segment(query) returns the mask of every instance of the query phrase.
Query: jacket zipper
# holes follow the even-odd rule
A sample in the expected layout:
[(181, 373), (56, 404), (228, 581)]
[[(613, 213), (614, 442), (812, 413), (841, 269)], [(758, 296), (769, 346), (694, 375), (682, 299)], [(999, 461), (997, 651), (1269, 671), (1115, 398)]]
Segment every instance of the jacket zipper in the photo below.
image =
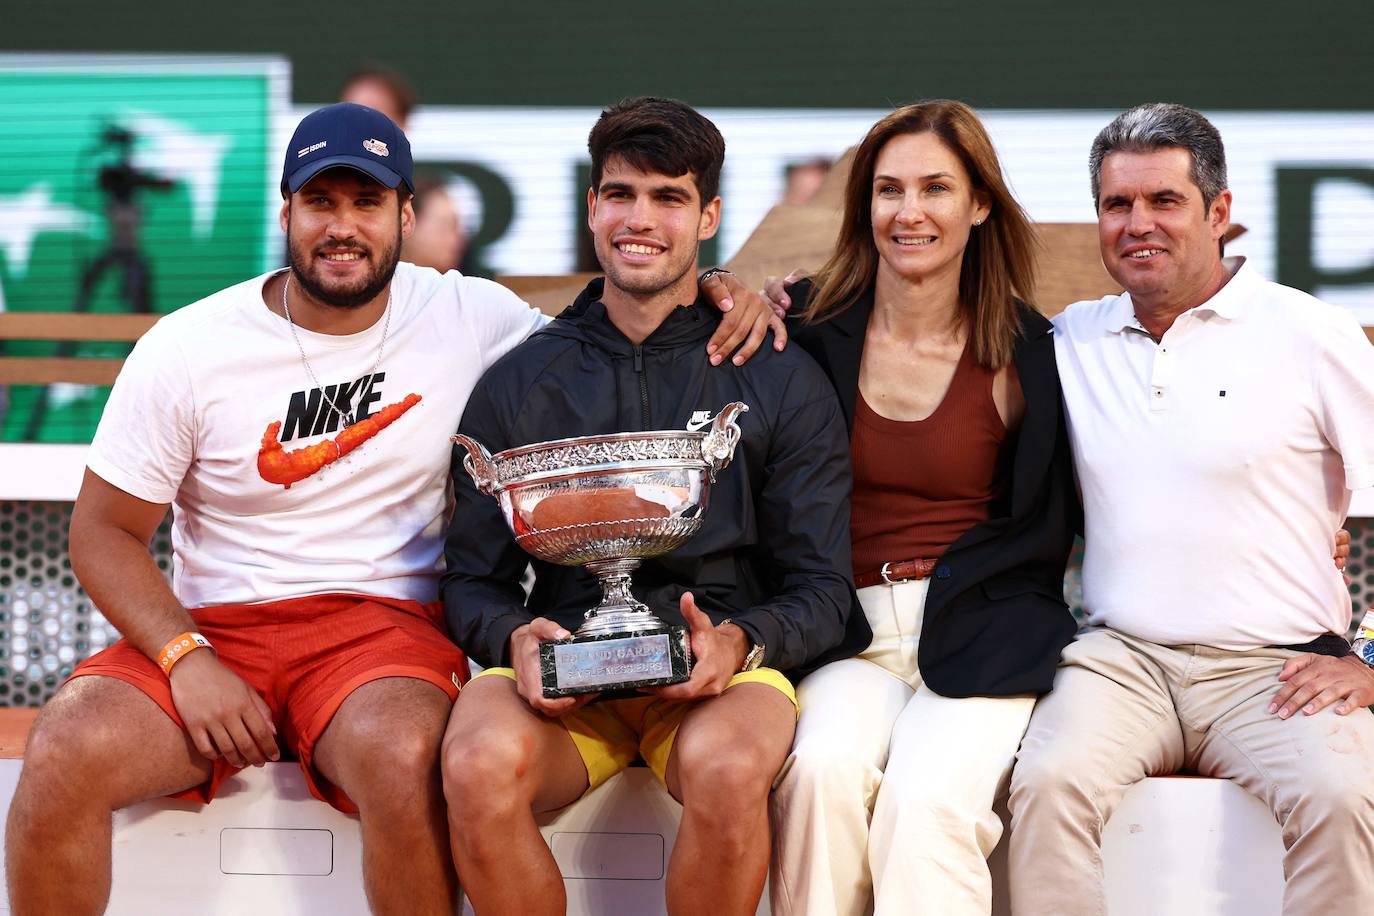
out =
[(633, 349), (634, 369), (638, 377), (641, 405), (641, 430), (648, 430), (650, 426), (649, 394), (643, 360), (643, 346), (636, 345)]

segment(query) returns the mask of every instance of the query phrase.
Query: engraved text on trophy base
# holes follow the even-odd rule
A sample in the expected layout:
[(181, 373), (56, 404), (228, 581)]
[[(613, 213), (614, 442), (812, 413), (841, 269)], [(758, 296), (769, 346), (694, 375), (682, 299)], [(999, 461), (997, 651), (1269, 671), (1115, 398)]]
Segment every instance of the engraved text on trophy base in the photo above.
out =
[(673, 627), (667, 631), (639, 634), (627, 632), (575, 637), (571, 640), (544, 643), (540, 647), (541, 672), (544, 696), (551, 698), (593, 692), (618, 691), (683, 682), (689, 677), (690, 666), (686, 627)]

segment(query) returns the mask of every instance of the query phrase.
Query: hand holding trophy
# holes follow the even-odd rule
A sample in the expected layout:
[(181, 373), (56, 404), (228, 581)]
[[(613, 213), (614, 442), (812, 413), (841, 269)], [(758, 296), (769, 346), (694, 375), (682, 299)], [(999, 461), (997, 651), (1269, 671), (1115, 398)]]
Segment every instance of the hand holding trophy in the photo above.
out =
[(749, 408), (735, 401), (721, 410), (707, 431), (664, 430), (568, 438), (513, 448), (494, 455), (470, 437), (458, 434), (454, 440), (467, 450), (463, 465), (481, 491), (496, 498), (519, 546), (544, 561), (567, 566), (582, 565), (598, 576), (604, 596), (571, 639), (540, 644), (543, 696), (550, 698), (680, 683), (689, 677), (692, 660), (687, 627), (669, 626), (630, 593), (631, 575), (643, 559), (670, 552), (691, 538), (700, 528), (714, 477), (731, 461), (741, 433), (736, 418)]

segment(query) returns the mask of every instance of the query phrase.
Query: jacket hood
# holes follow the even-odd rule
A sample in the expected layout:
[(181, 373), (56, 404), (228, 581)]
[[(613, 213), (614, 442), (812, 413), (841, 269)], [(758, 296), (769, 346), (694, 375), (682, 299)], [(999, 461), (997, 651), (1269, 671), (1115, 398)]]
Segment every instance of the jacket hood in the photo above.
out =
[[(589, 283), (569, 307), (559, 314), (556, 319), (535, 334), (569, 339), (593, 345), (614, 355), (631, 356), (635, 346), (612, 322), (601, 299), (604, 289), (604, 278), (598, 277)], [(647, 349), (664, 350), (696, 345), (707, 340), (719, 324), (721, 313), (702, 295), (693, 303), (676, 307), (644, 341), (641, 346)]]

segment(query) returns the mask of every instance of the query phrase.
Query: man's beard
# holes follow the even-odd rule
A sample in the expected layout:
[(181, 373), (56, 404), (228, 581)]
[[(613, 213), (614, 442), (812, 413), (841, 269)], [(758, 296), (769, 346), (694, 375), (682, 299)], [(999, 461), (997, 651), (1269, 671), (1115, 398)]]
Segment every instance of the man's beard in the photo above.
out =
[[(374, 268), (365, 276), (361, 284), (352, 289), (330, 289), (323, 284), (317, 274), (309, 269), (310, 257), (294, 240), (288, 224), (288, 262), (297, 283), (309, 297), (318, 302), (341, 309), (355, 309), (367, 304), (377, 297), (393, 278), (399, 259), (401, 234), (399, 218), (396, 236), (393, 244), (382, 250)], [(361, 245), (354, 245), (347, 249), (333, 246), (333, 250), (351, 250), (370, 260), (371, 250)]]

